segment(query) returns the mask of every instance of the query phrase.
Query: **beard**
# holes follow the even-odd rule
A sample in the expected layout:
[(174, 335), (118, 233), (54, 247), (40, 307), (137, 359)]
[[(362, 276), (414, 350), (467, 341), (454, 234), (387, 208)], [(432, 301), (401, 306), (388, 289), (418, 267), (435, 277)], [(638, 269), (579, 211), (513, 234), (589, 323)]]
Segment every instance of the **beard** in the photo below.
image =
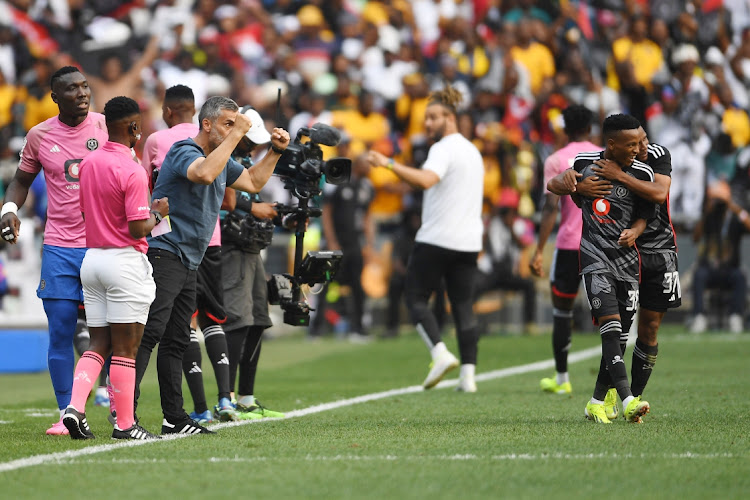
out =
[(220, 144), (225, 140), (226, 136), (217, 131), (216, 127), (212, 127), (211, 131), (209, 132), (208, 143), (212, 151), (219, 147)]
[(445, 134), (445, 128), (446, 128), (445, 124), (435, 128), (430, 137), (433, 142), (437, 142), (441, 140)]

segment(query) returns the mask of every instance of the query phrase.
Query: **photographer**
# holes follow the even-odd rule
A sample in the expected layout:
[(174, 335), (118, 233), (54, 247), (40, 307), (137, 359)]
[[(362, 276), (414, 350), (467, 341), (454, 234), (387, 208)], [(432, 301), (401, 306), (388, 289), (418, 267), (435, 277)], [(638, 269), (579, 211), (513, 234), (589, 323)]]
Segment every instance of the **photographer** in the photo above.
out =
[[(224, 302), (227, 318), (224, 328), (228, 347), (230, 386), (233, 392), (239, 364), (239, 380), (236, 396), (237, 415), (239, 419), (253, 419), (265, 417), (283, 417), (283, 413), (265, 409), (254, 396), (254, 386), (264, 329), (273, 326), (268, 309), (268, 296), (265, 271), (260, 252), (270, 244), (274, 229), (273, 219), (278, 216), (275, 204), (264, 203), (258, 194), (251, 194), (228, 188), (225, 193), (223, 207), (229, 208), (229, 213), (222, 211), (222, 265)], [(252, 121), (250, 129), (237, 145), (232, 157), (247, 168), (252, 166), (251, 154), (257, 146), (269, 143), (271, 138), (261, 117), (255, 109), (247, 107), (242, 113)]]
[(478, 253), (481, 249), (483, 227), (481, 217), (484, 171), (483, 161), (477, 148), (458, 132), (456, 110), (462, 98), (460, 92), (449, 86), (443, 90), (431, 93), (425, 113), (425, 131), (433, 142), (422, 170), (402, 165), (376, 151), (369, 151), (369, 160), (372, 165), (390, 169), (400, 178), (416, 189), (425, 190), (422, 211), (422, 224), (416, 236), (416, 242), (408, 264), (405, 296), (412, 321), (430, 349), (433, 362), (423, 385), (425, 389), (433, 388), (448, 371), (457, 367), (459, 362), (442, 341), (435, 315), (427, 308), (430, 294), (439, 289), (444, 278), (455, 321), (461, 360), (461, 368), (458, 391), (476, 392), (474, 376), (479, 335), (476, 319), (472, 310), (472, 296), (476, 274)]

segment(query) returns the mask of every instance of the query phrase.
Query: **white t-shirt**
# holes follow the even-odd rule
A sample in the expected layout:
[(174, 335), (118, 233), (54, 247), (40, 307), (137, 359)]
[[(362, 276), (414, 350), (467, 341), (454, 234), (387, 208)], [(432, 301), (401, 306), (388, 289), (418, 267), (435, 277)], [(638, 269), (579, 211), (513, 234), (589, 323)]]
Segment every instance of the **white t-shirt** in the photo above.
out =
[(477, 252), (482, 249), (482, 240), (483, 226), (481, 217), (483, 194), (484, 170), (483, 161), (480, 153), (476, 147), (458, 132), (444, 137), (431, 147), (423, 169), (433, 171), (440, 177), (440, 181), (424, 192), (422, 212), (422, 224), (416, 236), (416, 241), (458, 251)]

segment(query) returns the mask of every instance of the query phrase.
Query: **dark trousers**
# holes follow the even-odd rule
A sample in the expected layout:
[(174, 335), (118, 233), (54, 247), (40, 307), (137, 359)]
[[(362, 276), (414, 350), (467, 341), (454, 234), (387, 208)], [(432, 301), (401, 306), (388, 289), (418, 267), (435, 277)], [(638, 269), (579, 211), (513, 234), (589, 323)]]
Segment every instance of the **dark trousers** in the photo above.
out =
[(153, 277), (156, 284), (156, 297), (150, 309), (142, 340), (136, 356), (136, 405), (140, 394), (139, 387), (149, 363), (153, 349), (158, 343), (157, 368), (163, 414), (168, 421), (175, 422), (187, 417), (183, 408), (182, 385), (182, 363), (183, 355), (190, 342), (190, 319), (196, 307), (196, 271), (187, 269), (176, 255), (160, 249), (149, 249), (147, 254), (153, 269)]
[(434, 313), (428, 308), (428, 300), (433, 293), (440, 289), (443, 279), (452, 309), (457, 333), (459, 348), (462, 364), (476, 364), (478, 339), (479, 337), (476, 318), (473, 312), (473, 292), (477, 269), (476, 262), (478, 253), (457, 251), (422, 243), (416, 243), (411, 254), (407, 270), (405, 297), (412, 321), (429, 339), (430, 343), (434, 345), (441, 341), (440, 331)]
[(497, 269), (499, 270), (493, 270), (490, 274), (478, 273), (475, 295), (477, 299), (484, 293), (493, 290), (521, 291), (524, 296), (524, 322), (528, 324), (534, 322), (536, 307), (536, 292), (534, 280), (525, 278), (515, 275), (509, 270)]
[[(406, 273), (398, 273), (394, 271), (391, 275), (389, 282), (388, 293), (388, 299), (386, 321), (386, 328), (390, 331), (396, 331), (400, 325), (400, 312), (401, 298), (404, 292), (406, 284)], [(444, 284), (436, 291), (433, 301), (432, 311), (436, 319), (439, 330), (442, 331), (446, 318), (445, 289)]]
[(722, 267), (715, 269), (703, 265), (698, 267), (695, 271), (693, 279), (693, 292), (694, 314), (704, 314), (704, 293), (706, 289), (719, 289), (731, 291), (731, 296), (729, 300), (728, 309), (729, 314), (744, 314), (747, 286), (747, 281), (745, 276), (741, 269), (734, 267)]

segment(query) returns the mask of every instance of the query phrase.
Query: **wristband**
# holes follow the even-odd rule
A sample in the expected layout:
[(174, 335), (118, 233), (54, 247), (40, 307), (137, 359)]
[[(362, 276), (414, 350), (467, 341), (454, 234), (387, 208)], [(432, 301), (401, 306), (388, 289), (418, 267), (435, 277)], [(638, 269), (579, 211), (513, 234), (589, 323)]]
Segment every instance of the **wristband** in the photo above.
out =
[(395, 163), (394, 159), (393, 158), (389, 158), (387, 163), (386, 164), (386, 168), (392, 171), (394, 171), (393, 170)]
[(277, 147), (277, 146), (273, 144), (272, 144), (271, 148), (274, 153), (281, 154), (286, 150), (278, 148)]
[(6, 202), (2, 207), (1, 211), (0, 212), (0, 218), (7, 214), (8, 213), (12, 213), (17, 216), (17, 213), (18, 207), (16, 203), (12, 202)]
[(157, 225), (162, 221), (163, 217), (159, 212), (155, 210), (151, 210), (150, 213), (153, 214)]

